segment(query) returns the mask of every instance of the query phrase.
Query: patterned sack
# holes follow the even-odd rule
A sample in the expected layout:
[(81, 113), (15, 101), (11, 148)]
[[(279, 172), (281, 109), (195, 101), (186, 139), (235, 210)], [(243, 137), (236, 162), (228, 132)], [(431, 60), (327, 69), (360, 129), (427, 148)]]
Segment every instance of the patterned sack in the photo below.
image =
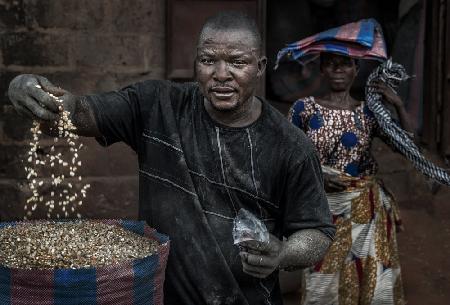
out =
[(381, 27), (375, 19), (364, 19), (359, 21), (343, 25), (308, 37), (296, 42), (291, 43), (277, 53), (276, 67), (282, 58), (286, 56), (288, 60), (294, 60), (304, 64), (316, 58), (318, 54), (325, 51), (361, 59), (369, 59), (383, 61), (387, 59), (386, 48)]
[[(144, 221), (114, 220), (98, 220), (106, 224), (120, 226), (130, 231), (158, 242), (159, 246), (156, 254), (124, 263), (104, 267), (79, 269), (29, 270), (0, 267), (0, 305), (80, 305), (159, 305), (163, 305), (163, 286), (165, 275), (165, 271), (170, 245), (169, 238), (146, 225)], [(0, 223), (0, 228), (11, 225), (16, 223)]]

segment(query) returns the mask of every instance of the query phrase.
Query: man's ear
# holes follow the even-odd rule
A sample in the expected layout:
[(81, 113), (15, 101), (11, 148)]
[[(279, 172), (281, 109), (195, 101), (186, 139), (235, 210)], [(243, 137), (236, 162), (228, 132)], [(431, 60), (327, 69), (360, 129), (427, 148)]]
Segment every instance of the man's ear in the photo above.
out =
[(257, 77), (261, 77), (264, 73), (267, 65), (267, 57), (262, 55), (258, 61), (258, 70)]

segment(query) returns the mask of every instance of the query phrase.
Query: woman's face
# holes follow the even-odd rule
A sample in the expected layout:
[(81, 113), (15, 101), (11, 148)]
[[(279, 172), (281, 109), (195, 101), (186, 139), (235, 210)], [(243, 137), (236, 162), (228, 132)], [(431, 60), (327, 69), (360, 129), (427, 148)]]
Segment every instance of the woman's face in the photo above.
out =
[(337, 92), (350, 90), (350, 89), (357, 74), (358, 70), (355, 60), (349, 57), (335, 54), (331, 53), (325, 53), (321, 55), (321, 72), (323, 77), (329, 84), (331, 90)]

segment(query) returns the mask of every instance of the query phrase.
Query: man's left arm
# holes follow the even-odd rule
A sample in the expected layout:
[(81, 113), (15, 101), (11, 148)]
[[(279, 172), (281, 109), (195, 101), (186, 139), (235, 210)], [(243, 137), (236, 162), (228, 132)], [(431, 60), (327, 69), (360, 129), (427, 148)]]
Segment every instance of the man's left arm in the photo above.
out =
[(284, 243), (280, 255), (280, 259), (279, 268), (289, 271), (305, 268), (313, 265), (320, 261), (324, 257), (332, 242), (330, 238), (319, 230), (315, 229), (306, 229), (294, 233)]
[(306, 229), (293, 233), (287, 240), (283, 242), (273, 235), (270, 235), (270, 240), (268, 244), (254, 243), (246, 243), (240, 254), (242, 260), (244, 272), (258, 278), (265, 278), (278, 269), (283, 269), (289, 271), (305, 268), (313, 265), (318, 262), (323, 258), (332, 242), (330, 238), (319, 230), (313, 229)]
[(249, 242), (244, 245), (241, 255), (244, 272), (256, 277), (265, 278), (277, 269), (293, 270), (312, 266), (323, 258), (331, 244), (335, 231), (325, 192), (323, 186), (323, 180), (320, 163), (316, 154), (313, 149), (306, 158), (300, 161), (294, 156), (290, 161), (286, 175), (287, 179), (285, 190), (286, 195), (285, 204), (282, 210), (283, 216), (283, 234), (288, 239), (282, 242), (272, 234), (270, 240), (267, 244)]

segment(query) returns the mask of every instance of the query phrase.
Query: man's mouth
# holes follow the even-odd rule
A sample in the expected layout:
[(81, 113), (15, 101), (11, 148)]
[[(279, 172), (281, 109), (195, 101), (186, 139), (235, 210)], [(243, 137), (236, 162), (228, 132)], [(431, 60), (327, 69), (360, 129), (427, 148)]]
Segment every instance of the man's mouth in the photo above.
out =
[(210, 90), (210, 91), (216, 98), (221, 99), (225, 99), (229, 98), (234, 94), (236, 90), (234, 88), (230, 87), (212, 87)]

